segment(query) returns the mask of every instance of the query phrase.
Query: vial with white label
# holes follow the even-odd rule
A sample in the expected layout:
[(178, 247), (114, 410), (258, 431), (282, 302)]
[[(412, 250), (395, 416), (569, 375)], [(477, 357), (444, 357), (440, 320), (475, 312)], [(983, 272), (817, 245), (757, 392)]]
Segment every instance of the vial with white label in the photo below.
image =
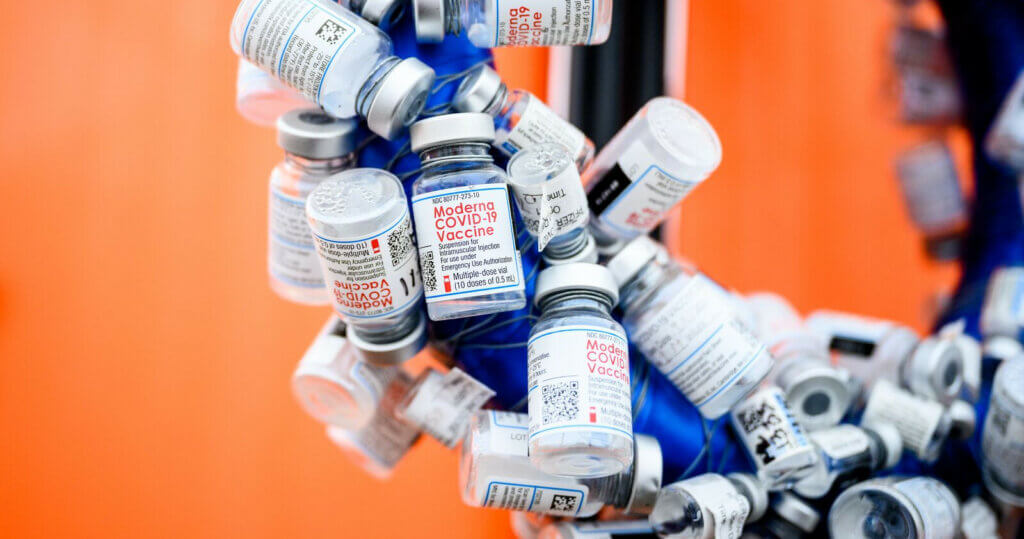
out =
[(1024, 392), (1024, 358), (1020, 357), (1003, 362), (997, 369), (993, 384), (989, 410), (984, 424), (982, 436), (983, 460), (983, 476), (986, 486), (999, 500), (1016, 507), (1024, 507)]
[(846, 424), (810, 433), (809, 437), (818, 452), (819, 457), (811, 472), (794, 484), (793, 491), (806, 498), (823, 498), (839, 480), (847, 480), (859, 474), (872, 473), (895, 466), (900, 460), (903, 450), (902, 439), (899, 432), (894, 426), (884, 423), (878, 423), (868, 427), (860, 427)]
[(332, 118), (318, 109), (303, 108), (287, 112), (277, 120), (278, 144), (285, 152), (284, 160), (273, 169), (269, 181), (268, 226), (268, 270), (270, 287), (282, 298), (299, 303), (313, 305), (325, 305), (330, 302), (310, 228), (306, 218), (306, 202), (309, 195), (321, 182), (332, 175), (354, 166), (357, 122)]
[(960, 505), (955, 495), (944, 483), (929, 477), (916, 477), (910, 478), (891, 477), (866, 481), (846, 489), (834, 502), (829, 513), (829, 529), (831, 537), (841, 537), (855, 539), (896, 538), (917, 539), (956, 539), (960, 525)]
[(292, 110), (311, 107), (313, 105), (292, 89), (287, 87), (273, 76), (244, 59), (239, 59), (236, 83), (236, 108), (240, 115), (248, 121), (260, 126), (273, 127), (281, 115)]
[(810, 432), (837, 425), (847, 413), (858, 393), (857, 386), (847, 370), (832, 365), (825, 339), (816, 333), (801, 329), (777, 337), (769, 350), (777, 363), (770, 379), (782, 390), (793, 414), (799, 423)]
[(570, 521), (550, 524), (542, 529), (538, 535), (538, 539), (657, 539), (649, 520), (625, 520), (576, 522)]
[(624, 242), (650, 232), (666, 218), (668, 212), (717, 168), (722, 158), (721, 144), (715, 130), (697, 111), (680, 101), (667, 97), (658, 97), (648, 102), (613, 138), (597, 155), (592, 165), (583, 172), (583, 180), (592, 214), (591, 227), (599, 249), (612, 255)]
[(767, 489), (778, 490), (789, 486), (811, 472), (817, 461), (817, 451), (808, 440), (806, 434), (791, 412), (779, 387), (769, 386), (752, 395), (734, 407), (731, 413), (732, 426), (744, 445), (750, 458), (757, 468), (757, 475)]
[(896, 162), (897, 177), (910, 218), (925, 237), (925, 245), (928, 255), (938, 260), (956, 260), (960, 253), (960, 244), (969, 219), (966, 202), (960, 186), (959, 177), (950, 148), (944, 140), (935, 139), (911, 148), (900, 155)]
[(623, 324), (631, 337), (631, 341), (655, 367), (665, 374), (698, 409), (704, 418), (715, 419), (725, 414), (763, 381), (773, 368), (774, 361), (758, 338), (737, 318), (732, 295), (703, 274), (684, 267), (671, 259), (664, 247), (646, 236), (640, 236), (625, 246), (607, 265), (619, 285)]
[(512, 157), (507, 166), (510, 187), (528, 232), (536, 239), (543, 258), (550, 266), (578, 262), (597, 263), (598, 255), (594, 241), (586, 227), (589, 217), (586, 198), (579, 175), (567, 151), (560, 144), (546, 143), (523, 150)]
[(421, 42), (441, 42), (446, 35), (465, 35), (474, 46), (488, 48), (511, 46), (520, 47), (572, 45), (600, 45), (608, 39), (612, 21), (613, 0), (581, 0), (569, 3), (562, 0), (412, 0), (417, 40)]
[(231, 29), (231, 45), (235, 52), (294, 89), (306, 99), (320, 106), (331, 116), (342, 118), (363, 117), (372, 131), (387, 139), (394, 138), (421, 113), (435, 77), (434, 71), (416, 58), (401, 59), (393, 55), (392, 41), (383, 31), (350, 11), (328, 0), (242, 0), (233, 18)]
[(899, 431), (905, 448), (913, 452), (924, 462), (933, 462), (938, 459), (943, 445), (950, 436), (953, 426), (953, 420), (946, 408), (936, 401), (920, 397), (902, 389), (887, 380), (881, 379), (875, 384), (870, 393), (861, 421), (862, 426), (871, 427), (883, 423), (891, 424)]
[(460, 113), (439, 116), (419, 121), (411, 127), (411, 149), (420, 155), (423, 173), (412, 185), (412, 201), (427, 308), (430, 319), (438, 321), (518, 310), (526, 305), (523, 270), (518, 248), (506, 174), (494, 162), (488, 151), (494, 136), (494, 127), (489, 116), (478, 113)]
[(662, 489), (649, 519), (652, 526), (659, 537), (674, 539), (690, 538), (697, 539), (716, 537), (740, 537), (746, 523), (756, 521), (766, 514), (768, 503), (768, 492), (755, 476), (743, 473), (735, 473), (725, 476), (714, 474), (704, 474), (671, 484)]
[(460, 112), (481, 112), (494, 116), (495, 130), (494, 147), (509, 157), (523, 150), (541, 144), (560, 144), (567, 149), (577, 169), (583, 171), (595, 155), (595, 144), (576, 127), (556, 114), (540, 99), (523, 89), (509, 90), (496, 71), (484, 64), (468, 74), (460, 84), (453, 99), (453, 107)]
[(601, 477), (620, 473), (632, 463), (633, 439), (629, 357), (626, 332), (609, 314), (618, 300), (618, 289), (608, 269), (595, 264), (578, 263), (555, 266), (544, 270), (538, 275), (534, 301), (541, 314), (540, 320), (533, 326), (528, 343), (528, 406), (530, 421), (530, 458), (534, 465), (547, 473), (578, 477)]
[(318, 253), (324, 278), (336, 312), (349, 326), (349, 338), (367, 362), (390, 365), (401, 363), (415, 355), (426, 345), (426, 322), (421, 306), (423, 290), (416, 253), (416, 244), (403, 185), (393, 174), (379, 169), (359, 168), (342, 172), (322, 181), (308, 198), (306, 212)]
[(999, 519), (992, 507), (977, 495), (965, 501), (961, 506), (961, 534), (964, 539), (997, 539), (999, 535)]
[(475, 412), (483, 407), (495, 394), (493, 390), (458, 368), (454, 368), (444, 375), (432, 368), (427, 368), (419, 375), (405, 399), (398, 407), (398, 415), (449, 448), (454, 448), (462, 439), (468, 427), (470, 418)]
[(1024, 267), (1018, 266), (997, 268), (991, 275), (982, 307), (979, 322), (980, 330), (983, 337), (983, 348), (986, 356), (1001, 359), (1008, 359), (1024, 351), (1020, 340), (1021, 332), (1024, 327)]
[(1022, 71), (1006, 96), (985, 140), (985, 150), (991, 158), (1008, 166), (1020, 173), (1024, 173), (1024, 69)]

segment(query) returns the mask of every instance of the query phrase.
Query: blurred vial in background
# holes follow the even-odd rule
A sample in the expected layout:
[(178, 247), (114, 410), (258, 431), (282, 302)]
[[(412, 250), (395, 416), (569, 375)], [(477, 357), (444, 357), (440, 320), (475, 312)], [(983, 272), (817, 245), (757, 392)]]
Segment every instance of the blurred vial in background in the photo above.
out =
[(786, 488), (811, 472), (817, 460), (817, 452), (806, 436), (802, 428), (790, 412), (781, 390), (777, 387), (770, 386), (752, 395), (734, 407), (731, 413), (732, 426), (744, 445), (751, 460), (756, 465), (758, 477), (766, 489), (771, 490)]
[(551, 267), (542, 271), (537, 278), (534, 302), (542, 315), (531, 330), (528, 346), (528, 357), (530, 437), (529, 452), (531, 462), (542, 471), (553, 474), (578, 477), (601, 477), (621, 473), (633, 460), (633, 440), (628, 348), (629, 344), (625, 331), (611, 316), (611, 310), (618, 301), (618, 290), (612, 275), (605, 267), (594, 264), (577, 263)]
[(244, 59), (239, 59), (236, 86), (236, 108), (240, 115), (251, 123), (266, 127), (274, 126), (278, 118), (283, 114), (292, 110), (314, 106), (294, 90), (288, 87), (271, 75)]
[(1024, 326), (1024, 266), (998, 268), (991, 275), (981, 311), (979, 323), (981, 332), (984, 339), (983, 343), (984, 355), (998, 359), (1007, 359), (1015, 356), (1024, 351), (1020, 341), (1021, 331)]
[(891, 44), (892, 62), (897, 72), (902, 121), (909, 124), (942, 126), (954, 124), (960, 120), (962, 106), (959, 90), (942, 31), (923, 27), (906, 21), (897, 26)]
[(947, 261), (957, 260), (960, 254), (962, 239), (969, 219), (967, 207), (951, 151), (945, 141), (937, 139), (923, 143), (904, 152), (896, 161), (896, 170), (904, 200), (911, 219), (925, 237), (926, 252), (933, 259)]
[(399, 406), (398, 415), (407, 422), (415, 426), (449, 448), (454, 448), (464, 436), (471, 416), (494, 396), (495, 392), (460, 369), (454, 368), (444, 375), (434, 369), (428, 368), (419, 375), (405, 399)]
[(383, 365), (399, 364), (417, 354), (426, 344), (426, 321), (421, 308), (422, 286), (415, 249), (415, 240), (403, 186), (397, 177), (384, 170), (361, 168), (342, 172), (321, 182), (309, 197), (306, 211), (320, 257), (321, 267), (337, 312), (349, 325), (349, 337), (365, 361)]
[(396, 374), (396, 368), (374, 366), (358, 360), (356, 351), (346, 338), (346, 326), (340, 319), (332, 315), (303, 356), (292, 377), (292, 391), (301, 407), (313, 418), (323, 423), (350, 430), (358, 429), (366, 425), (374, 414), (385, 390)]
[(608, 521), (576, 522), (563, 522), (550, 524), (542, 529), (539, 535), (539, 539), (655, 539), (656, 537), (648, 520)]
[(428, 313), (431, 320), (440, 321), (517, 310), (526, 306), (524, 277), (505, 172), (494, 164), (488, 148), (495, 135), (491, 117), (477, 113), (460, 113), (434, 117), (416, 122), (411, 129), (411, 149), (420, 155), (423, 173), (412, 185), (412, 200)]
[(567, 149), (576, 168), (581, 171), (592, 161), (595, 153), (595, 144), (576, 127), (556, 114), (540, 99), (523, 89), (509, 90), (498, 73), (484, 64), (468, 74), (460, 84), (452, 103), (455, 109), (461, 112), (486, 113), (494, 117), (495, 129), (494, 147), (509, 157), (523, 150), (542, 144), (559, 144)]
[(322, 181), (332, 175), (356, 165), (356, 121), (335, 119), (314, 108), (302, 108), (285, 113), (277, 120), (278, 144), (285, 152), (284, 160), (275, 167), (270, 175), (269, 192), (268, 270), (271, 288), (282, 298), (299, 303), (313, 305), (325, 305), (330, 302), (310, 228), (306, 218), (306, 202), (309, 195)]
[(404, 14), (407, 0), (337, 0), (337, 3), (385, 31), (398, 22)]
[(599, 45), (607, 40), (611, 28), (613, 0), (581, 0), (569, 3), (562, 0), (519, 0), (499, 2), (488, 0), (413, 0), (417, 40), (421, 42), (441, 42), (446, 35), (465, 35), (473, 45), (482, 48), (517, 46)]
[(953, 426), (953, 419), (944, 407), (936, 401), (923, 398), (899, 388), (887, 380), (877, 382), (870, 393), (861, 422), (862, 426), (877, 429), (877, 425), (884, 423), (896, 427), (901, 436), (904, 448), (912, 451), (922, 460), (929, 463), (937, 461), (943, 445), (950, 436)]
[(763, 536), (769, 539), (799, 539), (813, 536), (821, 520), (821, 516), (819, 512), (798, 496), (784, 491), (771, 494), (769, 506), (771, 510), (768, 515), (759, 521), (759, 528), (769, 532)]
[(965, 501), (961, 506), (961, 532), (963, 539), (998, 539), (999, 520), (994, 510), (981, 498), (975, 496)]
[(865, 481), (847, 489), (836, 499), (829, 513), (829, 529), (831, 537), (840, 537), (856, 539), (895, 538), (922, 539), (956, 539), (960, 526), (960, 505), (954, 493), (943, 483), (930, 477), (898, 478), (891, 477)]
[(722, 156), (721, 144), (713, 128), (697, 111), (680, 101), (666, 97), (659, 97), (647, 102), (598, 154), (592, 165), (582, 173), (592, 215), (591, 228), (601, 254), (612, 255), (627, 241), (650, 232), (665, 219), (669, 211), (718, 167)]
[(640, 236), (625, 246), (607, 265), (620, 288), (620, 304), (623, 314), (622, 321), (632, 341), (649, 362), (663, 372), (698, 409), (704, 418), (715, 419), (727, 413), (729, 409), (757, 387), (770, 372), (774, 363), (766, 348), (737, 317), (732, 295), (703, 274), (681, 266), (670, 258), (665, 248), (646, 236)]
[(1024, 357), (1019, 356), (1013, 359), (1005, 361), (998, 367), (994, 380), (989, 409), (983, 428), (982, 440), (983, 454), (983, 479), (990, 492), (1000, 501), (1016, 507), (1024, 507)]
[(392, 41), (384, 32), (345, 8), (327, 0), (242, 0), (233, 18), (231, 30), (231, 45), (236, 53), (277, 78), (334, 117), (343, 118), (363, 117), (372, 131), (387, 139), (392, 139), (413, 122), (423, 107), (435, 77), (434, 71), (416, 58), (401, 59), (392, 55)]
[(959, 349), (963, 366), (963, 385), (965, 397), (972, 402), (976, 402), (980, 395), (982, 371), (982, 349), (980, 343), (973, 337), (965, 333), (966, 319), (960, 319), (941, 327), (938, 333), (938, 338), (950, 340), (955, 347)]
[(809, 498), (823, 498), (839, 480), (851, 478), (859, 474), (867, 474), (894, 467), (901, 459), (903, 448), (901, 435), (894, 426), (884, 423), (879, 423), (868, 427), (860, 427), (845, 424), (812, 433), (808, 436), (818, 452), (818, 458), (811, 472), (795, 484), (794, 491), (801, 496)]
[(1020, 173), (1024, 173), (1024, 70), (1018, 76), (1016, 81), (1005, 98), (988, 134), (985, 143), (985, 150), (991, 158), (1004, 164)]
[(510, 187), (528, 232), (537, 239), (538, 247), (548, 265), (556, 265), (580, 262), (597, 263), (598, 255), (594, 241), (586, 227), (589, 217), (586, 197), (577, 171), (564, 147), (554, 143), (545, 143), (523, 150), (512, 157), (507, 166)]
[(674, 539), (688, 538), (699, 539), (715, 537), (740, 537), (746, 523), (756, 521), (765, 515), (768, 503), (768, 494), (764, 487), (752, 474), (734, 473), (723, 477), (717, 474), (704, 474), (671, 484), (662, 489), (649, 520), (658, 537)]
[(519, 539), (537, 539), (542, 530), (549, 525), (557, 523), (562, 519), (544, 514), (521, 511), (509, 511), (510, 525), (515, 536)]

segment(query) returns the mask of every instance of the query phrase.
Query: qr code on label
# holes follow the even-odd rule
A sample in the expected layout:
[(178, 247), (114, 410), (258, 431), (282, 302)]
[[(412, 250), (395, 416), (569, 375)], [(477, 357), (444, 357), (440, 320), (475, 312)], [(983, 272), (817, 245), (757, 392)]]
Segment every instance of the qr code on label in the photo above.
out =
[(399, 266), (412, 250), (413, 246), (413, 236), (411, 222), (407, 220), (390, 232), (387, 237), (387, 245), (391, 255), (391, 265), (395, 267)]
[(348, 32), (348, 30), (337, 23), (327, 19), (316, 32), (316, 36), (320, 38), (329, 45), (336, 45)]
[(549, 384), (541, 387), (541, 391), (543, 403), (542, 423), (545, 425), (556, 422), (576, 420), (579, 410), (579, 384), (577, 380)]
[(434, 260), (434, 251), (421, 251), (420, 256), (421, 273), (424, 286), (430, 290), (437, 290), (437, 285), (436, 270)]
[(550, 510), (561, 512), (571, 512), (575, 511), (578, 498), (572, 495), (553, 495)]

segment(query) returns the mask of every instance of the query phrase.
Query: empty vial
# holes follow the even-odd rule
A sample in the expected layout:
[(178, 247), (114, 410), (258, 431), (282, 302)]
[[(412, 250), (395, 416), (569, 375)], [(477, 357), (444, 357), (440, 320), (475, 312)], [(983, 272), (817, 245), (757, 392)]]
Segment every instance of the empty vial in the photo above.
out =
[(857, 385), (846, 370), (832, 365), (826, 342), (820, 335), (806, 330), (798, 330), (776, 338), (769, 351), (778, 363), (771, 376), (772, 382), (782, 390), (793, 414), (799, 423), (810, 432), (837, 425), (847, 413), (858, 392)]
[(803, 429), (790, 412), (782, 392), (778, 387), (770, 386), (752, 395), (734, 407), (731, 413), (731, 421), (734, 429), (746, 448), (748, 455), (756, 466), (758, 476), (768, 490), (785, 488), (810, 473), (817, 460), (817, 451), (809, 441)]
[(404, 190), (398, 178), (384, 170), (361, 168), (342, 172), (320, 183), (309, 197), (306, 210), (317, 248), (324, 277), (336, 311), (349, 325), (349, 337), (366, 361), (377, 364), (398, 364), (412, 357), (424, 347), (426, 339), (426, 323), (421, 306), (422, 286), (416, 254), (416, 246)]
[(938, 333), (939, 338), (950, 339), (955, 347), (959, 349), (963, 365), (963, 386), (965, 395), (970, 402), (977, 402), (980, 395), (982, 371), (982, 348), (980, 343), (973, 337), (965, 333), (966, 319), (960, 319), (942, 327)]
[(656, 536), (648, 520), (593, 521), (587, 522), (562, 522), (549, 524), (540, 531), (537, 539), (655, 539)]
[(547, 264), (554, 265), (581, 262), (596, 263), (598, 259), (595, 243), (586, 226), (589, 216), (586, 198), (579, 175), (564, 147), (558, 144), (546, 143), (521, 151), (510, 160), (507, 168), (510, 186), (528, 232), (537, 239), (538, 248)]
[(961, 506), (961, 532), (963, 539), (994, 539), (998, 538), (999, 519), (994, 510), (980, 497), (975, 496), (965, 501)]
[(432, 69), (415, 58), (401, 59), (392, 55), (392, 40), (378, 28), (348, 10), (328, 0), (242, 0), (233, 18), (231, 30), (231, 44), (236, 53), (274, 76), (334, 117), (343, 118), (364, 117), (372, 131), (390, 140), (414, 120), (422, 109), (435, 77)]
[(857, 539), (895, 538), (916, 539), (953, 539), (957, 537), (960, 524), (960, 509), (958, 499), (944, 483), (929, 477), (900, 478), (891, 477), (866, 481), (846, 489), (836, 500), (829, 511), (829, 526), (830, 536)]
[(488, 150), (495, 130), (489, 116), (476, 113), (462, 113), (439, 116), (417, 122), (411, 129), (411, 149), (420, 154), (423, 173), (412, 185), (412, 201), (428, 312), (431, 319), (437, 321), (517, 310), (526, 306), (524, 278), (505, 172), (495, 166)]
[(731, 294), (704, 275), (683, 267), (671, 259), (664, 247), (644, 235), (626, 245), (607, 265), (620, 287), (620, 306), (623, 312), (623, 324), (632, 337), (631, 341), (649, 361), (666, 375), (706, 418), (714, 419), (720, 417), (757, 387), (772, 369), (774, 362), (763, 344), (737, 317)]
[(985, 150), (991, 158), (1004, 164), (1014, 169), (1019, 173), (1024, 173), (1024, 71), (1021, 71), (1012, 87), (1006, 96), (985, 141)]
[(715, 537), (740, 537), (746, 523), (758, 520), (765, 514), (768, 503), (768, 492), (752, 474), (734, 473), (726, 476), (715, 474), (704, 474), (671, 484), (663, 488), (658, 495), (656, 504), (649, 520), (656, 533), (662, 538), (681, 539), (686, 538), (699, 539)]
[(468, 427), (470, 417), (494, 396), (496, 392), (456, 367), (444, 375), (431, 368), (427, 368), (417, 378), (404, 401), (399, 405), (398, 412), (399, 416), (448, 447), (453, 448), (461, 441)]
[(980, 330), (984, 339), (983, 344), (985, 356), (1000, 359), (1007, 359), (1019, 354), (1024, 350), (1020, 341), (1021, 331), (1024, 326), (1024, 266), (1001, 267), (994, 271), (990, 278), (979, 320)]
[(718, 167), (722, 156), (721, 144), (713, 128), (697, 111), (680, 101), (667, 97), (658, 97), (647, 103), (614, 137), (598, 154), (592, 165), (582, 173), (592, 215), (591, 227), (599, 248), (608, 253), (614, 253), (624, 241), (649, 233), (665, 219), (669, 211)]
[(989, 410), (984, 424), (982, 436), (983, 458), (983, 477), (986, 485), (996, 497), (1005, 503), (1018, 507), (1024, 507), (1024, 396), (1021, 391), (1024, 386), (1024, 358), (1019, 357), (1004, 362), (998, 367), (993, 384)]
[(534, 465), (547, 473), (580, 477), (600, 477), (622, 472), (632, 461), (633, 437), (628, 348), (629, 344), (624, 330), (611, 316), (610, 312), (618, 300), (617, 286), (610, 272), (604, 267), (594, 264), (577, 263), (551, 267), (541, 272), (536, 283), (535, 304), (541, 312), (541, 319), (532, 328), (528, 345), (528, 358), (530, 437), (530, 458)]
[(799, 539), (813, 536), (821, 520), (821, 516), (819, 512), (800, 497), (784, 491), (771, 494), (769, 506), (771, 510), (768, 516), (759, 521), (762, 529), (766, 529), (768, 533), (765, 539)]
[(413, 0), (417, 40), (423, 42), (439, 42), (447, 35), (465, 35), (476, 47), (487, 48), (513, 46), (598, 45), (607, 41), (612, 21), (613, 0), (584, 0), (568, 3), (561, 0), (520, 0), (497, 2), (490, 0)]
[(933, 462), (937, 460), (944, 444), (949, 437), (953, 428), (953, 420), (945, 408), (936, 401), (923, 398), (906, 391), (883, 379), (876, 383), (870, 393), (861, 421), (862, 426), (871, 427), (884, 423), (891, 424), (899, 431), (905, 448), (914, 452), (922, 461)]
[(808, 436), (818, 452), (819, 457), (811, 472), (796, 483), (793, 489), (798, 495), (810, 498), (820, 498), (825, 496), (839, 480), (847, 480), (857, 475), (865, 475), (895, 466), (901, 459), (903, 447), (899, 431), (893, 426), (882, 422), (868, 427), (859, 427), (845, 424), (811, 433)]
[(339, 4), (373, 24), (386, 31), (390, 28), (401, 18), (405, 11), (406, 0), (336, 0)]
[(278, 119), (278, 143), (285, 151), (284, 160), (274, 168), (270, 176), (269, 191), (268, 271), (271, 288), (280, 296), (294, 302), (315, 305), (327, 305), (330, 301), (306, 215), (306, 204), (309, 194), (324, 180), (332, 175), (355, 165), (356, 121), (331, 118), (318, 109), (304, 108), (287, 112)]
[(950, 148), (944, 140), (932, 140), (904, 152), (896, 161), (896, 171), (906, 207), (912, 221), (925, 237), (925, 244), (928, 255), (938, 260), (955, 260), (959, 256), (961, 240), (968, 223), (967, 204), (961, 189), (957, 171)]
[(577, 169), (583, 171), (594, 157), (595, 144), (576, 127), (556, 114), (540, 99), (523, 89), (509, 90), (498, 73), (488, 66), (484, 65), (477, 68), (465, 77), (458, 88), (452, 103), (455, 109), (461, 112), (481, 112), (494, 116), (495, 130), (494, 147), (508, 156), (540, 144), (551, 143), (560, 144), (567, 149)]
[(292, 110), (303, 108), (308, 108), (313, 105), (292, 89), (287, 87), (273, 76), (244, 59), (239, 59), (236, 86), (236, 108), (240, 115), (248, 121), (261, 126), (269, 127), (274, 126), (281, 115)]

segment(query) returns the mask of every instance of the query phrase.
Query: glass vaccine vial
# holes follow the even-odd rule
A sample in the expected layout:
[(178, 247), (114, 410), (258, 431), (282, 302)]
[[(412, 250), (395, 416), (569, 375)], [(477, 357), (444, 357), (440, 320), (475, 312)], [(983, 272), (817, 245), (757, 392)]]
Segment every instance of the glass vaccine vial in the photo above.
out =
[(432, 69), (415, 58), (401, 59), (392, 55), (393, 47), (391, 39), (377, 27), (344, 8), (328, 0), (242, 0), (233, 18), (230, 38), (235, 52), (294, 89), (306, 99), (320, 106), (330, 115), (339, 118), (364, 117), (372, 131), (387, 139), (392, 139), (413, 122), (422, 109), (435, 77)]
[(979, 323), (983, 339), (983, 348), (986, 356), (1001, 359), (1007, 359), (1015, 356), (1024, 351), (1020, 341), (1021, 331), (1024, 326), (1024, 266), (1000, 267), (991, 274), (982, 307)]
[(818, 453), (819, 457), (810, 474), (801, 479), (794, 485), (793, 490), (802, 497), (815, 499), (821, 498), (828, 494), (840, 478), (849, 478), (857, 474), (870, 473), (894, 467), (900, 460), (903, 448), (902, 439), (898, 430), (890, 424), (879, 423), (869, 427), (861, 427), (845, 424), (811, 433), (809, 436)]
[(1024, 386), (1024, 358), (1019, 357), (1014, 359), (1004, 361), (998, 368), (994, 379), (989, 411), (984, 423), (982, 436), (983, 460), (983, 480), (990, 491), (1001, 501), (1017, 507), (1024, 507), (1024, 396), (1021, 391)]
[(991, 158), (1008, 166), (1020, 173), (1024, 173), (1024, 71), (1017, 78), (1014, 84), (1005, 98), (985, 141), (985, 150)]
[(756, 521), (765, 515), (768, 505), (768, 493), (762, 484), (752, 474), (734, 473), (726, 476), (715, 474), (704, 474), (671, 484), (662, 489), (649, 519), (652, 526), (659, 537), (669, 539), (701, 539), (715, 537), (740, 537), (746, 523)]
[(361, 17), (376, 26), (386, 31), (401, 19), (405, 12), (405, 0), (337, 0), (337, 3)]
[(722, 158), (721, 143), (713, 128), (697, 111), (680, 101), (667, 97), (658, 97), (648, 102), (613, 138), (597, 155), (592, 165), (583, 172), (583, 180), (592, 214), (591, 228), (600, 250), (612, 255), (624, 242), (649, 233), (664, 220), (668, 212), (717, 168)]
[(306, 215), (306, 202), (309, 195), (323, 180), (336, 173), (354, 167), (357, 123), (351, 120), (334, 119), (318, 109), (302, 108), (285, 113), (277, 121), (278, 143), (285, 153), (284, 160), (274, 168), (270, 176), (268, 212), (268, 270), (270, 286), (279, 296), (290, 301), (312, 305), (327, 305), (330, 301)]
[(236, 83), (236, 109), (243, 118), (256, 125), (267, 127), (275, 126), (277, 120), (282, 114), (295, 109), (308, 108), (313, 105), (292, 89), (286, 86), (271, 75), (244, 59), (239, 59)]
[(398, 407), (398, 415), (449, 448), (454, 448), (464, 437), (472, 414), (481, 409), (496, 393), (488, 387), (456, 367), (443, 374), (432, 368), (426, 368), (417, 378), (405, 399)]
[(832, 366), (826, 342), (821, 336), (806, 330), (798, 330), (777, 339), (769, 349), (776, 362), (776, 367), (769, 379), (782, 390), (793, 416), (809, 432), (838, 425), (849, 410), (859, 391), (857, 384), (846, 370)]
[(349, 326), (349, 338), (365, 361), (381, 365), (396, 365), (416, 355), (426, 344), (426, 322), (421, 309), (422, 285), (416, 253), (416, 245), (404, 189), (397, 177), (383, 170), (360, 168), (342, 172), (321, 182), (309, 197), (306, 210), (324, 276), (336, 312)]
[(506, 176), (493, 162), (488, 150), (495, 133), (490, 116), (474, 113), (460, 113), (440, 116), (416, 122), (411, 129), (411, 149), (420, 155), (423, 173), (412, 185), (412, 202), (428, 313), (431, 320), (438, 321), (518, 310), (526, 305), (524, 278)]
[(509, 90), (497, 72), (488, 66), (482, 64), (464, 78), (457, 90), (452, 104), (457, 111), (486, 113), (494, 118), (495, 130), (494, 147), (510, 157), (523, 150), (541, 144), (559, 144), (567, 149), (577, 169), (583, 171), (595, 155), (595, 144), (576, 127), (556, 114), (540, 99), (523, 89)]
[(441, 42), (446, 35), (465, 35), (473, 45), (481, 48), (573, 45), (600, 45), (608, 39), (612, 21), (613, 0), (585, 0), (569, 3), (559, 0), (412, 0), (417, 40), (421, 42)]
[(581, 262), (597, 263), (598, 255), (594, 241), (586, 226), (589, 216), (586, 198), (578, 173), (569, 154), (562, 145), (546, 143), (523, 150), (512, 157), (507, 166), (510, 187), (528, 232), (537, 239), (538, 247), (546, 264), (555, 265)]
[(813, 507), (799, 497), (787, 491), (772, 493), (770, 500), (771, 516), (761, 520), (762, 526), (772, 533), (768, 537), (779, 539), (799, 539), (813, 536), (821, 520), (821, 514)]
[(646, 236), (640, 236), (625, 246), (607, 265), (620, 288), (620, 307), (623, 313), (623, 324), (631, 337), (631, 341), (650, 362), (669, 378), (706, 418), (715, 419), (725, 414), (761, 383), (773, 368), (774, 361), (762, 343), (737, 317), (732, 295), (703, 274), (683, 267), (671, 259), (664, 247)]
[(870, 393), (861, 421), (861, 426), (872, 427), (881, 423), (891, 424), (899, 431), (905, 448), (913, 452), (924, 462), (933, 462), (938, 459), (943, 445), (950, 435), (954, 425), (952, 417), (942, 405), (936, 401), (920, 397), (898, 387), (888, 380), (882, 379), (875, 384)]
[(930, 257), (939, 260), (955, 260), (959, 256), (961, 239), (966, 229), (968, 221), (967, 204), (960, 186), (959, 178), (950, 148), (944, 140), (936, 139), (923, 143), (904, 152), (896, 161), (897, 177), (910, 218), (924, 236), (926, 251)]
[(569, 521), (565, 522), (552, 523), (541, 529), (537, 539), (656, 539), (653, 529), (647, 519), (641, 520), (622, 520), (578, 522)]
[(577, 477), (601, 477), (620, 473), (632, 463), (633, 440), (629, 358), (626, 332), (609, 314), (618, 300), (617, 286), (609, 270), (596, 264), (577, 263), (551, 267), (542, 271), (536, 281), (535, 303), (542, 315), (532, 329), (528, 343), (528, 407), (530, 420), (529, 451), (531, 462), (542, 471), (553, 474)]
[(912, 539), (955, 539), (960, 527), (960, 505), (954, 493), (943, 483), (930, 477), (890, 477), (869, 480), (850, 487), (837, 498), (829, 512), (829, 536), (859, 539), (871, 539), (883, 537), (894, 537)]
[(751, 460), (756, 465), (758, 478), (768, 490), (778, 490), (791, 485), (811, 472), (817, 461), (817, 453), (803, 429), (790, 412), (781, 389), (774, 386), (769, 386), (752, 395), (732, 409), (731, 422), (736, 433), (743, 443)]

